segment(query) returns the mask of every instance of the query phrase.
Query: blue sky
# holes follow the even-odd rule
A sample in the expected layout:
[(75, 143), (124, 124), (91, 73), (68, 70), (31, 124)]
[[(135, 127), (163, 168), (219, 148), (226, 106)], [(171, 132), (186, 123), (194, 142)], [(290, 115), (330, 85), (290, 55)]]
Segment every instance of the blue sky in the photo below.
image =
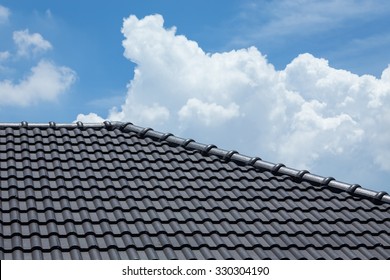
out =
[(386, 131), (390, 124), (390, 27), (390, 5), (388, 1), (351, 0), (339, 1), (181, 1), (177, 0), (159, 1), (35, 1), (0, 1), (0, 122), (46, 122), (99, 121), (104, 119), (126, 121), (198, 140), (204, 143), (213, 143), (222, 148), (237, 150), (246, 155), (257, 155), (270, 162), (282, 162), (294, 168), (307, 168), (314, 173), (352, 183), (358, 183), (370, 189), (390, 191), (390, 133)]

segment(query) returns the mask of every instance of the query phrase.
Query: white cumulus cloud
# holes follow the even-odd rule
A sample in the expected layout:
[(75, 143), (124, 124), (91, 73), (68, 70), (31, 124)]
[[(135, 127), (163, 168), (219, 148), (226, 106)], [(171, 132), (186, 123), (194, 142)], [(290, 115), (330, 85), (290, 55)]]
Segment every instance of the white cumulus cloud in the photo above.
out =
[[(0, 51), (0, 72), (6, 73), (7, 78), (0, 79), (0, 106), (20, 106), (24, 107), (36, 104), (42, 101), (55, 101), (63, 93), (67, 91), (76, 80), (76, 72), (68, 67), (62, 66), (58, 66), (53, 62), (44, 58), (40, 59), (36, 65), (33, 66), (26, 64), (31, 62), (29, 58), (32, 55), (41, 54), (53, 48), (51, 43), (43, 38), (42, 34), (36, 33), (30, 33), (28, 29), (13, 32), (13, 40), (17, 50), (16, 54), (6, 51)], [(23, 75), (21, 79), (13, 79), (14, 74), (16, 73), (21, 64), (24, 67), (30, 68), (30, 72)], [(18, 57), (17, 61), (19, 65), (15, 69), (13, 64), (16, 60), (13, 57)]]
[(36, 66), (31, 69), (31, 73), (25, 78), (17, 82), (16, 83), (10, 80), (4, 80), (0, 81), (0, 106), (9, 105), (26, 106), (38, 103), (40, 101), (52, 101), (56, 100), (58, 96), (67, 90), (74, 82), (76, 78), (76, 74), (72, 69), (65, 67), (57, 66), (53, 63), (42, 59)]
[(80, 121), (84, 123), (100, 123), (106, 121), (95, 113), (90, 113), (86, 115), (84, 114), (78, 114), (77, 119), (77, 121)]
[(237, 104), (233, 103), (226, 107), (226, 108), (222, 106), (215, 103), (206, 103), (199, 100), (195, 98), (190, 98), (187, 102), (178, 112), (178, 116), (182, 121), (194, 119), (197, 119), (203, 123), (208, 126), (212, 124), (216, 125), (220, 123), (239, 116), (239, 107)]
[[(343, 174), (351, 172), (358, 174), (362, 164), (356, 165), (358, 159), (369, 160), (366, 168), (379, 168), (390, 173), (390, 134), (386, 128), (390, 127), (390, 67), (384, 70), (380, 79), (370, 75), (359, 76), (348, 71), (332, 68), (325, 59), (315, 57), (310, 54), (301, 54), (279, 72), (256, 47), (221, 53), (206, 54), (195, 42), (176, 34), (176, 28), (164, 28), (162, 15), (154, 15), (139, 19), (133, 15), (124, 20), (122, 31), (125, 38), (123, 44), (125, 57), (136, 64), (134, 78), (129, 82), (126, 100), (120, 108), (114, 108), (108, 113), (107, 120), (127, 121), (165, 131), (170, 131), (185, 137), (192, 137), (204, 142), (217, 144), (223, 148), (233, 148), (250, 155), (258, 155), (275, 162), (279, 161), (296, 168), (312, 168), (330, 162), (336, 173)], [(97, 115), (78, 115), (79, 120), (95, 120)]]
[(44, 52), (48, 50), (52, 49), (52, 47), (51, 43), (43, 38), (41, 34), (37, 33), (34, 33), (30, 34), (29, 29), (24, 29), (26, 30), (22, 30), (13, 32), (13, 38), (14, 42), (16, 45), (18, 50), (17, 51), (18, 55), (23, 56), (27, 56), (31, 54), (35, 54)]

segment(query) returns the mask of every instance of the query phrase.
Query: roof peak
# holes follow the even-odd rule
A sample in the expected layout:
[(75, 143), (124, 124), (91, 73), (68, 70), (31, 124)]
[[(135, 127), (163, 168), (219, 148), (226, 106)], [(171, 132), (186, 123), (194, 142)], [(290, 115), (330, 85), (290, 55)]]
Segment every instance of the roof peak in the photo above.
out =
[(383, 191), (379, 192), (364, 188), (357, 184), (350, 184), (339, 181), (332, 177), (326, 177), (313, 174), (306, 170), (300, 170), (288, 167), (281, 163), (273, 163), (263, 160), (258, 157), (251, 157), (241, 154), (234, 150), (227, 150), (221, 149), (212, 144), (204, 144), (197, 142), (193, 139), (183, 138), (176, 136), (171, 133), (164, 133), (156, 131), (151, 128), (138, 126), (130, 122), (114, 122), (106, 121), (102, 123), (85, 123), (81, 122), (69, 123), (57, 123), (53, 122), (43, 123), (29, 123), (24, 121), (20, 123), (0, 123), (0, 127), (16, 127), (67, 128), (96, 128), (117, 129), (124, 131), (136, 133), (142, 138), (149, 137), (159, 141), (166, 141), (172, 144), (183, 147), (187, 149), (196, 150), (205, 155), (214, 155), (226, 161), (233, 161), (242, 165), (249, 165), (259, 169), (270, 171), (275, 174), (286, 175), (296, 179), (313, 183), (326, 187), (330, 187), (347, 192), (352, 195), (367, 197), (377, 203), (385, 202), (390, 204), (390, 195)]

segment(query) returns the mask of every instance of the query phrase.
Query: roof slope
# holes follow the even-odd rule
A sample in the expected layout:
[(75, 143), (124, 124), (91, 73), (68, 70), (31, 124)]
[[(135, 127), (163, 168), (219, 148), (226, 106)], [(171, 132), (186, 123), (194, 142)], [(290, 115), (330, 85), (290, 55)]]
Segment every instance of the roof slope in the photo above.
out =
[(0, 124), (0, 183), (1, 187), (0, 228), (0, 259), (390, 259), (390, 196), (336, 181), (332, 178), (325, 178), (242, 155), (234, 151), (229, 152), (207, 145), (146, 129), (127, 123), (81, 124), (23, 124)]

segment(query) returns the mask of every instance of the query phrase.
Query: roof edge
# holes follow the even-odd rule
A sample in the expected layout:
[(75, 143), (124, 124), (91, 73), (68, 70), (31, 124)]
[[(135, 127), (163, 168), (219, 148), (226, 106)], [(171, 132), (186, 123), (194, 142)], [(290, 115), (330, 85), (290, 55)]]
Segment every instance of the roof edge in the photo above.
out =
[(53, 122), (45, 123), (29, 123), (25, 122), (17, 123), (0, 123), (0, 127), (34, 127), (71, 128), (106, 128), (110, 130), (117, 129), (126, 132), (131, 132), (136, 133), (141, 137), (150, 137), (158, 140), (167, 142), (188, 149), (200, 151), (205, 155), (214, 155), (226, 161), (233, 161), (242, 165), (250, 165), (258, 169), (266, 170), (276, 174), (286, 175), (294, 178), (298, 180), (303, 180), (317, 184), (325, 187), (329, 187), (344, 191), (352, 195), (361, 196), (371, 199), (375, 203), (390, 203), (390, 195), (383, 191), (379, 192), (365, 188), (357, 184), (350, 184), (339, 181), (332, 177), (324, 177), (319, 175), (313, 174), (306, 170), (300, 170), (288, 167), (281, 163), (273, 163), (263, 160), (258, 157), (251, 157), (241, 154), (234, 150), (227, 150), (221, 149), (212, 144), (203, 144), (191, 139), (183, 138), (176, 136), (171, 133), (164, 133), (156, 131), (151, 128), (137, 126), (130, 122), (114, 122), (106, 121), (102, 123), (84, 123), (79, 121), (72, 123), (57, 123)]

